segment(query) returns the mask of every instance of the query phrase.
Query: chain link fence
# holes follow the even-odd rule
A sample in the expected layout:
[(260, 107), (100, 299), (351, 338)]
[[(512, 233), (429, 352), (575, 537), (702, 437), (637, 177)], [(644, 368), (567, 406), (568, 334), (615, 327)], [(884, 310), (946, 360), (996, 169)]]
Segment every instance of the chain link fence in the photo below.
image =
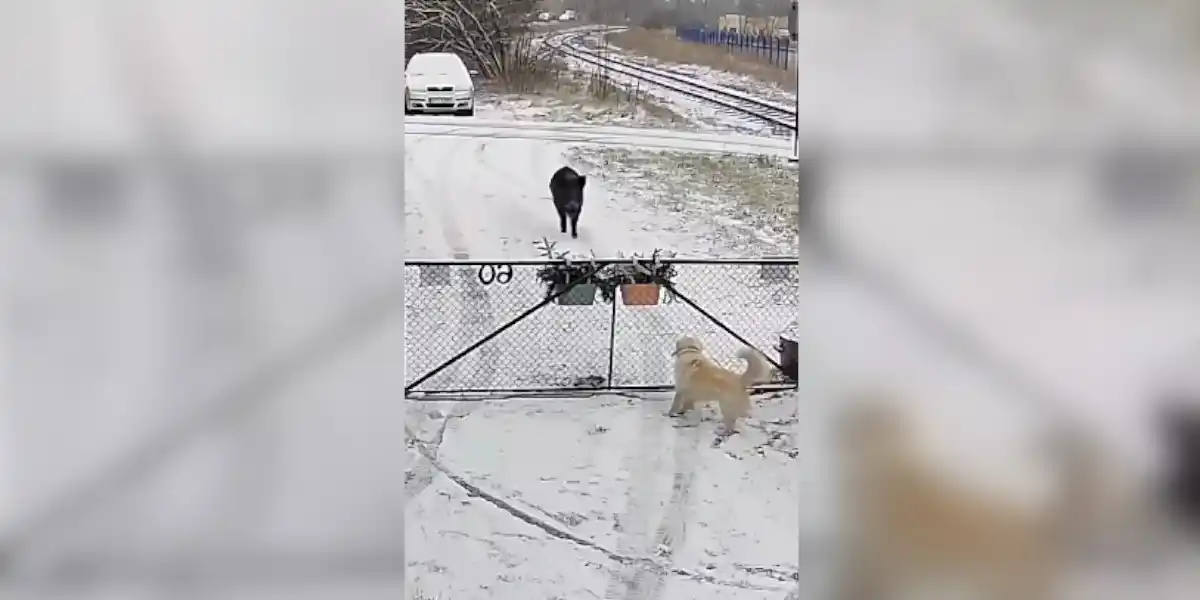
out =
[(406, 393), (535, 392), (588, 389), (650, 390), (673, 387), (673, 346), (679, 335), (699, 336), (716, 362), (734, 365), (736, 352), (747, 343), (762, 351), (775, 366), (772, 387), (792, 385), (782, 373), (781, 336), (796, 318), (798, 262), (794, 257), (746, 260), (661, 260), (675, 271), (663, 284), (638, 290), (620, 289), (614, 276), (633, 261), (598, 260), (575, 266), (595, 272), (567, 292), (547, 281), (546, 273), (567, 264), (562, 261), (431, 261), (405, 263)]

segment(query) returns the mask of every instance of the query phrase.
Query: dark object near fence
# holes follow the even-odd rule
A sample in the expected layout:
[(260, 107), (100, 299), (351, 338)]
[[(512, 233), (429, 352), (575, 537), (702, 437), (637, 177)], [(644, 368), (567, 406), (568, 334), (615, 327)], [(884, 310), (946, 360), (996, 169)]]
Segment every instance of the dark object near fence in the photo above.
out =
[(52, 225), (70, 227), (105, 225), (116, 223), (121, 217), (126, 208), (125, 199), (128, 195), (128, 182), (124, 174), (117, 164), (98, 161), (68, 161), (52, 161), (42, 165), (42, 207)]
[(777, 349), (780, 353), (781, 358), (780, 362), (782, 366), (781, 372), (788, 381), (795, 382), (798, 380), (798, 341), (790, 337), (786, 334), (781, 334), (779, 338), (779, 346)]
[(1190, 176), (1192, 169), (1187, 158), (1178, 152), (1156, 148), (1149, 144), (1128, 143), (1108, 150), (1099, 161), (1097, 177), (1099, 193), (1109, 205), (1117, 208), (1127, 214), (1146, 214), (1181, 206), (1188, 196)]
[(799, 192), (798, 196), (799, 208), (799, 218), (801, 235), (812, 245), (818, 245), (821, 241), (822, 226), (820, 210), (821, 206), (821, 198), (825, 187), (823, 158), (819, 152), (811, 151), (797, 157), (797, 177), (799, 181)]
[(703, 28), (677, 28), (676, 33), (678, 39), (689, 42), (710, 45), (726, 46), (729, 51), (761, 57), (771, 64), (787, 70), (791, 64), (794, 43), (786, 36), (776, 36), (763, 33), (743, 33), (732, 30), (711, 30)]
[(798, 0), (792, 0), (788, 17), (788, 27), (790, 40), (794, 43), (798, 41)]
[(1161, 413), (1159, 426), (1165, 445), (1167, 464), (1166, 482), (1163, 490), (1165, 503), (1171, 514), (1175, 517), (1195, 535), (1200, 535), (1200, 398), (1191, 398), (1179, 395), (1168, 398)]

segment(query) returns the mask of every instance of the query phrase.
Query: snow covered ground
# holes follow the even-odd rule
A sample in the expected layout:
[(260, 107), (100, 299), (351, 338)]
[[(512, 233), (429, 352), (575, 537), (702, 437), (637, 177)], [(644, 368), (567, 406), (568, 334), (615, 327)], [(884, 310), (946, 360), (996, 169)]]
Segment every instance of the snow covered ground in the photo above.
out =
[[(439, 404), (409, 399), (408, 422), (413, 435), (409, 456), (406, 553), (410, 593), (419, 598), (781, 598), (794, 588), (798, 570), (794, 393), (762, 398), (743, 433), (716, 447), (712, 418), (680, 429), (663, 415), (670, 396), (510, 399)], [(741, 152), (786, 156), (786, 141), (600, 127), (414, 118), (406, 130), (406, 234), (408, 258), (537, 259), (534, 242), (544, 237), (577, 254), (610, 257), (660, 248), (691, 256), (728, 255), (702, 234), (711, 227), (712, 206), (663, 205), (652, 189), (632, 187), (638, 180), (613, 164), (581, 162), (586, 147)], [(585, 348), (602, 352), (608, 341), (588, 331), (603, 332), (609, 310), (598, 306), (596, 323), (584, 313), (564, 321), (565, 307), (547, 307), (540, 321), (468, 356), (456, 374), (499, 384), (555, 366), (570, 375)], [(407, 363), (411, 377), (435, 365), (427, 358), (442, 347), (455, 351), (506, 319), (505, 310), (530, 306), (541, 297), (536, 286), (513, 305), (515, 291), (477, 288), (472, 270), (462, 274), (462, 298), (488, 297), (457, 310), (458, 290), (409, 288)], [(685, 330), (709, 338), (719, 359), (730, 361), (735, 345), (716, 345), (720, 335), (683, 305), (661, 306), (649, 312), (623, 308), (616, 376), (670, 383), (670, 343)], [(568, 161), (590, 176), (579, 240), (559, 234), (545, 184), (550, 173)], [(774, 322), (730, 324), (764, 346), (794, 316), (794, 299), (784, 299)], [(728, 311), (721, 298), (730, 284), (711, 271), (710, 289), (697, 289), (696, 300), (716, 311)], [(456, 160), (469, 160), (470, 177), (454, 176)], [(691, 291), (693, 284), (681, 266), (679, 288)], [(564, 333), (544, 340), (548, 327)], [(795, 249), (794, 241), (774, 248)]]
[[(788, 139), (790, 132), (776, 130), (758, 120), (728, 109), (721, 108), (677, 92), (646, 83), (628, 75), (608, 70), (607, 75), (612, 81), (628, 90), (635, 90), (639, 94), (644, 94), (667, 106), (682, 116), (700, 131), (723, 132)], [(598, 68), (591, 63), (570, 57), (563, 57), (563, 61), (575, 72), (586, 73), (595, 72)], [(586, 47), (595, 49), (599, 34), (592, 34), (579, 41)], [(614, 58), (629, 59), (611, 46)], [(672, 69), (687, 72), (683, 67), (672, 65)]]
[[(1032, 171), (930, 168), (888, 170), (840, 163), (833, 172), (829, 219), (834, 237), (849, 256), (898, 281), (902, 290), (981, 345), (1000, 367), (951, 345), (864, 281), (837, 271), (807, 271), (800, 298), (802, 353), (796, 468), (801, 512), (795, 530), (804, 539), (830, 539), (837, 508), (823, 424), (834, 411), (840, 393), (874, 382), (901, 392), (929, 423), (934, 456), (948, 469), (1022, 503), (1041, 504), (1049, 492), (1045, 457), (1035, 451), (1046, 424), (1044, 396), (1092, 426), (1113, 446), (1118, 466), (1140, 475), (1154, 463), (1146, 413), (1156, 389), (1194, 371), (1200, 339), (1194, 214), (1184, 212), (1155, 216), (1136, 226), (1105, 212), (1091, 199), (1085, 172), (1065, 167)], [(1093, 132), (1105, 125), (1138, 128), (1190, 126), (1195, 94), (1178, 64), (1147, 59), (1139, 46), (1098, 36), (1090, 41), (1004, 3), (923, 3), (920, 12), (888, 2), (801, 4), (801, 123), (806, 131), (833, 133), (852, 141), (895, 139), (931, 144), (948, 138), (1057, 137)], [(1186, 598), (1194, 566), (1164, 563), (1151, 579), (1105, 564), (1078, 580), (1078, 598), (1126, 597), (1152, 589), (1157, 598)], [(573, 449), (635, 425), (616, 426), (621, 398), (599, 398), (581, 404), (598, 417), (561, 416), (561, 409), (523, 400), (518, 411), (572, 422)], [(584, 519), (548, 516), (521, 532), (544, 540), (548, 529), (576, 526), (600, 535), (608, 508), (576, 510)], [(543, 583), (568, 598), (605, 588), (595, 573), (621, 559), (598, 560), (577, 541), (560, 541), (590, 555), (578, 589), (561, 580)], [(541, 173), (552, 167), (562, 148), (549, 144), (503, 152), (505, 167), (518, 155), (542, 162), (535, 180), (518, 186), (541, 199)], [(664, 243), (672, 238), (627, 208), (617, 228), (643, 243)], [(571, 486), (587, 486), (585, 475), (604, 469), (586, 450), (561, 458), (580, 469)], [(537, 218), (482, 212), (475, 225), (480, 231), (507, 218), (505, 227), (520, 231)], [(435, 197), (466, 186), (468, 195), (488, 193), (477, 184), (441, 182)], [(529, 235), (517, 235), (500, 255), (526, 256)], [(641, 536), (633, 555), (649, 556), (657, 538)], [(706, 597), (681, 591), (691, 575), (678, 575), (671, 597)], [(514, 580), (525, 575), (531, 559), (511, 559)], [(593, 240), (571, 249), (613, 248), (611, 239)], [(799, 567), (805, 588), (817, 578), (806, 561)], [(472, 418), (451, 417), (446, 439)], [(545, 582), (558, 569), (538, 569), (534, 577)], [(535, 499), (519, 512), (536, 513), (543, 500)], [(444, 157), (466, 154), (446, 141)], [(579, 134), (555, 127), (556, 141)], [(441, 506), (451, 505), (458, 491), (451, 486)], [(516, 552), (506, 547), (493, 550), (498, 558)], [(466, 236), (467, 253), (481, 250)], [(470, 583), (455, 580), (464, 595)], [(687, 112), (689, 105), (666, 98)]]
[(428, 431), (409, 458), (414, 472), (408, 481), (406, 548), (410, 595), (463, 598), (783, 598), (797, 574), (797, 481), (791, 430), (795, 423), (795, 396), (787, 393), (761, 402), (743, 433), (714, 448), (712, 423), (677, 428), (663, 415), (670, 396), (629, 398), (617, 396), (493, 401), (436, 406), (443, 403), (409, 403), (409, 422)]
[(630, 93), (614, 90), (611, 97), (602, 99), (588, 91), (587, 74), (580, 72), (563, 72), (559, 81), (540, 91), (522, 94), (510, 93), (480, 89), (476, 96), (476, 116), (485, 120), (531, 121), (547, 123), (573, 123), (686, 131), (696, 129), (695, 125), (669, 107), (644, 93)]
[(623, 60), (655, 67), (725, 87), (741, 91), (780, 104), (789, 106), (794, 104), (796, 96), (794, 85), (789, 88), (783, 88), (774, 83), (751, 76), (731, 72), (702, 65), (675, 63), (641, 55), (610, 42), (609, 50)]
[[(1034, 171), (1003, 166), (882, 168), (844, 162), (833, 167), (829, 220), (836, 240), (851, 257), (892, 280), (918, 303), (977, 342), (1002, 366), (995, 368), (948, 345), (862, 281), (835, 272), (806, 275), (801, 302), (804, 348), (801, 382), (806, 415), (818, 420), (829, 399), (866, 381), (902, 390), (922, 407), (946, 466), (1001, 492), (1034, 499), (1044, 492), (1043, 457), (1028, 454), (1045, 417), (1042, 395), (1094, 427), (1113, 447), (1119, 466), (1143, 475), (1155, 464), (1149, 416), (1155, 394), (1168, 385), (1195, 379), (1200, 357), (1200, 297), (1195, 190), (1190, 205), (1134, 219), (1107, 211), (1094, 198), (1088, 173), (1077, 165), (1044, 166)], [(1130, 8), (1061, 7), (1053, 15), (1014, 2), (900, 3), (888, 2), (800, 3), (801, 129), (853, 144), (903, 140), (919, 146), (951, 139), (1057, 139), (1112, 130), (1148, 131), (1186, 137), (1194, 132), (1198, 91), (1194, 62), (1164, 35), (1169, 14), (1137, 15)], [(1139, 582), (1120, 572), (1104, 583), (1111, 595), (1132, 594)], [(1189, 585), (1162, 573), (1157, 594), (1185, 593)], [(802, 529), (831, 521), (816, 508), (802, 520)], [(695, 73), (731, 87), (745, 83), (692, 68)], [(1133, 35), (1113, 24), (1130, 23)]]

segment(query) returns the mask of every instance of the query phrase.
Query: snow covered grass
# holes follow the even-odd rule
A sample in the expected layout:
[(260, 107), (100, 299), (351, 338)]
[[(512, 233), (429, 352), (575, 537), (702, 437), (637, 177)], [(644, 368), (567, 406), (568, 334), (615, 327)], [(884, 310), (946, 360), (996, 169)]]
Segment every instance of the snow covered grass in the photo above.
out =
[[(790, 132), (781, 130), (752, 116), (652, 84), (647, 83), (627, 74), (609, 71), (608, 76), (610, 80), (628, 91), (651, 98), (681, 115), (696, 129), (790, 139)], [(789, 106), (795, 102), (795, 93), (780, 89), (752, 77), (692, 64), (660, 63), (656, 60), (636, 55), (610, 44), (604, 50), (617, 60), (642, 64), (700, 80), (709, 84), (726, 87)], [(592, 72), (597, 68), (589, 62), (565, 57), (564, 61), (572, 71), (583, 73)], [(601, 48), (598, 33), (580, 39), (583, 46), (594, 51)]]
[(666, 64), (660, 65), (677, 71), (684, 67), (705, 67), (708, 75), (715, 71), (723, 74), (725, 79), (738, 83), (743, 91), (758, 92), (766, 83), (781, 90), (794, 90), (796, 79), (795, 64), (786, 69), (771, 64), (764, 58), (730, 51), (722, 46), (699, 44), (678, 39), (674, 30), (649, 30), (641, 28), (633, 28), (610, 36), (611, 43), (634, 54)]
[(517, 120), (564, 122), (645, 127), (660, 129), (686, 130), (695, 128), (671, 107), (652, 96), (636, 89), (628, 89), (602, 80), (590, 73), (571, 70), (556, 62), (555, 67), (539, 84), (527, 90), (513, 91), (494, 85), (483, 86), (477, 100), (478, 110), (485, 115), (494, 117), (501, 116)]
[(730, 251), (745, 255), (796, 255), (798, 239), (798, 170), (783, 159), (759, 155), (702, 153), (673, 151), (649, 151), (611, 147), (577, 146), (568, 151), (568, 160), (582, 164), (629, 195), (639, 197), (647, 208), (672, 218), (663, 220), (665, 228), (699, 220), (713, 227), (709, 232), (698, 230), (697, 236), (707, 237), (712, 247), (722, 244), (727, 256)]

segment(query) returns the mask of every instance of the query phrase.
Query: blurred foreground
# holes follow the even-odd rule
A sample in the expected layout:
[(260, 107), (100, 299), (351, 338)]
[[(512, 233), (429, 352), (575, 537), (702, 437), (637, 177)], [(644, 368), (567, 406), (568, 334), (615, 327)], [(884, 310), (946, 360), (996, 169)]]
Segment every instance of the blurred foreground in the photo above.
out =
[(403, 247), (399, 160), (400, 116), (391, 108), (401, 50), (400, 11), (374, 3), (300, 1), (46, 1), (0, 3), (0, 78), (7, 82), (0, 103), (0, 190), (0, 406), (0, 596), (6, 598), (396, 598), (402, 589), (402, 359), (401, 266)]

